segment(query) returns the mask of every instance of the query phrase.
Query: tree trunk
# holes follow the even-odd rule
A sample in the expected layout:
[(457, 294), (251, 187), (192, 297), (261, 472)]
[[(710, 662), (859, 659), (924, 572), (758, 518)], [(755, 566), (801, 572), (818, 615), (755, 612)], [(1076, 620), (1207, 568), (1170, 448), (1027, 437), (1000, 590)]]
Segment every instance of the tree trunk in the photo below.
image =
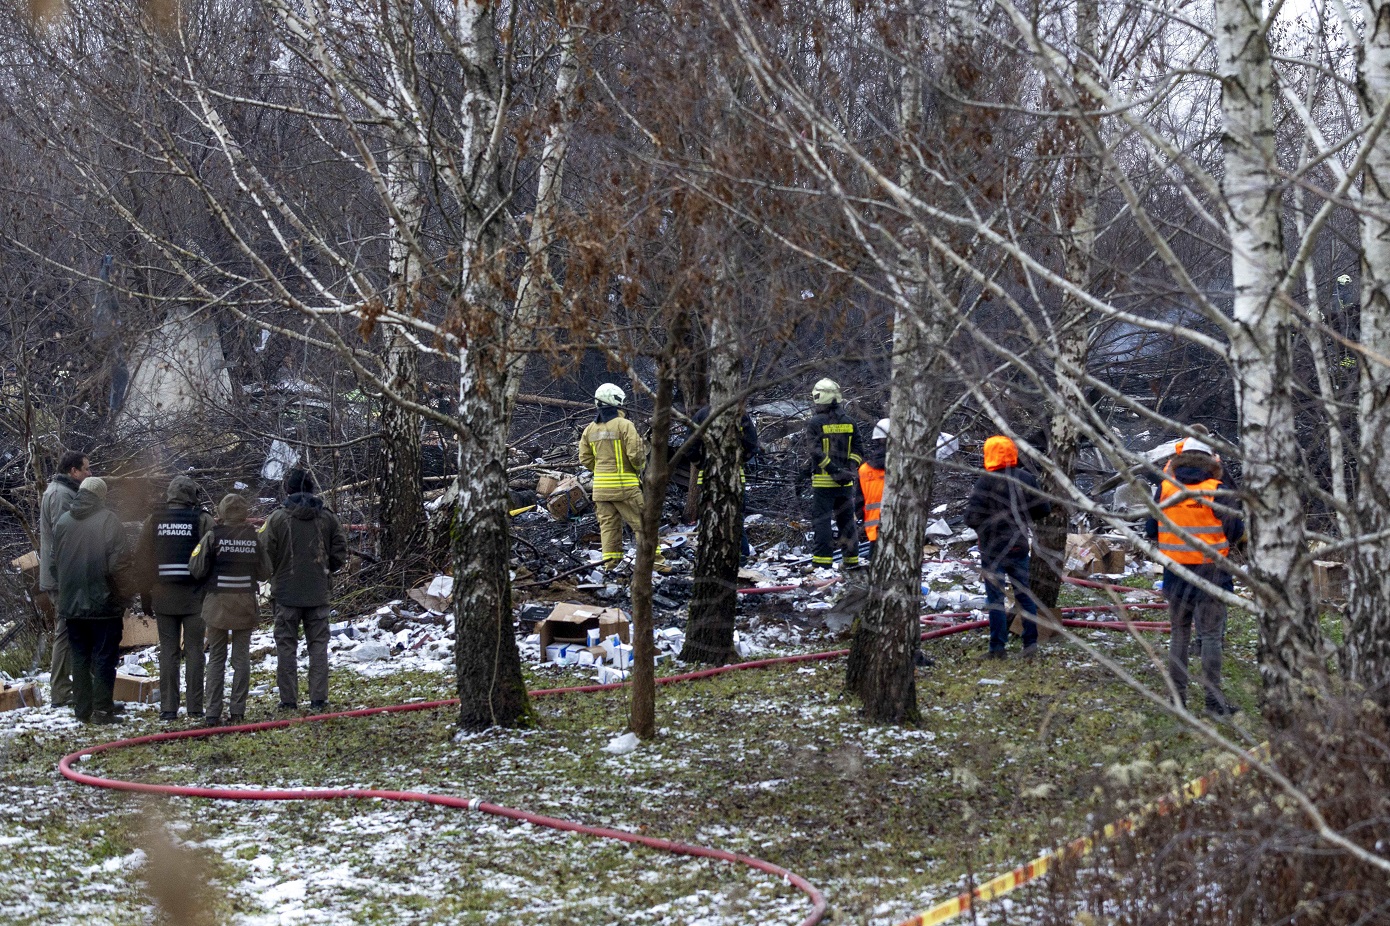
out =
[[(932, 283), (941, 283), (938, 261), (910, 250), (902, 256), (904, 271), (891, 281), (896, 298), (890, 394), (890, 428), (879, 532), (869, 571), (870, 595), (856, 622), (846, 674), (846, 688), (862, 700), (865, 716), (873, 722), (916, 723), (920, 721), (915, 684), (914, 654), (920, 640), (921, 568), (922, 546), (934, 480), (940, 406), (940, 352), (943, 347), (947, 313), (933, 300)], [(923, 73), (910, 61), (904, 69), (899, 118), (905, 141), (921, 130), (922, 116)], [(905, 158), (900, 172), (904, 185), (911, 188), (916, 178), (910, 159)], [(907, 47), (914, 47), (923, 30), (915, 17), (910, 22)], [(910, 229), (904, 236), (905, 248), (912, 248), (920, 238), (920, 230)]]
[(516, 316), (512, 326), (513, 359), (508, 372), (508, 408), (513, 408), (521, 389), (534, 331), (553, 283), (549, 260), (549, 250), (555, 237), (562, 197), (565, 162), (574, 122), (579, 69), (574, 49), (574, 35), (568, 28), (561, 28), (560, 55), (555, 78), (555, 118), (548, 127), (537, 176), (537, 191), (527, 243), (528, 259), (518, 279)]
[[(1358, 409), (1360, 439), (1355, 514), (1357, 535), (1380, 537), (1356, 544), (1350, 564), (1351, 592), (1348, 601), (1349, 632), (1342, 656), (1348, 679), (1364, 688), (1382, 708), (1390, 708), (1390, 541), (1383, 539), (1390, 530), (1390, 450), (1385, 439), (1390, 430), (1390, 371), (1380, 358), (1390, 355), (1390, 221), (1386, 218), (1390, 203), (1390, 134), (1383, 131), (1373, 142), (1364, 168), (1359, 215), (1361, 223), (1361, 343), (1367, 353), (1358, 358), (1360, 392)], [(1390, 102), (1390, 1), (1365, 0), (1365, 38), (1360, 51), (1358, 88), (1363, 119), (1368, 123)]]
[(471, 731), (496, 725), (512, 727), (530, 725), (531, 715), (522, 676), (511, 602), (509, 563), (510, 539), (507, 510), (506, 425), (502, 406), (504, 377), (498, 375), (488, 383), (479, 382), (466, 370), (461, 378), (465, 388), (459, 406), (460, 419), (472, 424), (472, 432), (460, 440), (458, 490), (453, 542), (454, 564), (455, 656), (460, 726)]
[[(1052, 413), (1049, 446), (1050, 467), (1043, 468), (1039, 481), (1041, 490), (1054, 500), (1049, 514), (1034, 524), (1034, 554), (1030, 566), (1030, 589), (1043, 607), (1054, 610), (1058, 603), (1064, 570), (1071, 507), (1062, 501), (1064, 483), (1073, 477), (1080, 439), (1073, 409), (1086, 405), (1084, 383), (1090, 336), (1090, 313), (1085, 303), (1067, 291), (1063, 296), (1056, 336), (1054, 368), (1057, 404)], [(1063, 162), (1064, 185), (1057, 209), (1067, 281), (1090, 293), (1100, 167), (1082, 123), (1095, 103), (1079, 79), (1073, 84), (1082, 112), (1060, 122), (1058, 131), (1071, 156)], [(1076, 67), (1094, 74), (1099, 9), (1096, 0), (1079, 0), (1076, 7)]]
[[(416, 413), (388, 400), (382, 403), (383, 460), (378, 479), (379, 513), (379, 555), (386, 560), (394, 560), (417, 544), (424, 517), (421, 481), (421, 417)], [(399, 312), (409, 313), (416, 299), (423, 266), (416, 250), (423, 213), (419, 152), (408, 133), (397, 131), (387, 158), (387, 193), (393, 211), (389, 249), (390, 296)], [(414, 399), (420, 395), (418, 354), (401, 329), (392, 327), (386, 331), (385, 379), (394, 394)], [(402, 27), (401, 55), (413, 51), (411, 30)]]
[(725, 312), (719, 309), (711, 321), (710, 346), (710, 388), (709, 403), (712, 415), (721, 408), (727, 409), (710, 420), (703, 440), (705, 458), (695, 575), (685, 642), (680, 658), (685, 661), (719, 665), (732, 661), (735, 654), (733, 643), (737, 605), (738, 572), (741, 535), (741, 445), (738, 428), (739, 410), (734, 403), (739, 389), (740, 367), (737, 335)]
[(467, 258), (459, 307), (468, 342), (459, 352), (459, 458), (454, 535), (456, 641), (455, 650), (460, 726), (466, 729), (528, 725), (532, 717), (520, 667), (510, 596), (506, 455), (510, 417), (507, 306), (497, 285), (503, 260), (498, 209), (503, 199), (496, 152), (489, 146), (496, 120), (503, 117), (497, 106), (501, 86), (493, 5), (464, 1), (457, 6), (457, 36), (463, 61), (464, 99), (460, 115), (465, 134), (460, 155), (472, 181), (471, 198), (463, 204), (464, 233), (460, 251)]
[(654, 667), (655, 651), (653, 634), (652, 603), (653, 588), (652, 575), (666, 489), (670, 479), (669, 444), (674, 381), (670, 357), (663, 357), (658, 365), (658, 378), (650, 439), (651, 453), (643, 479), (644, 491), (643, 532), (638, 539), (631, 589), (633, 616), (633, 664), (632, 668), (630, 730), (643, 739), (650, 739), (656, 736)]
[(1241, 422), (1244, 485), (1250, 523), (1250, 581), (1260, 633), (1259, 657), (1267, 718), (1276, 726), (1285, 726), (1310, 707), (1314, 693), (1325, 689), (1326, 671), (1321, 634), (1311, 592), (1299, 451), (1294, 421), (1291, 319), (1286, 303), (1275, 296), (1286, 261), (1280, 226), (1281, 182), (1276, 173), (1272, 108), (1276, 90), (1261, 8), (1244, 0), (1218, 0), (1215, 4), (1219, 72), (1222, 82), (1222, 109), (1226, 124), (1223, 140), (1225, 172), (1221, 183), (1228, 207), (1227, 222), (1232, 245), (1233, 319), (1231, 358)]

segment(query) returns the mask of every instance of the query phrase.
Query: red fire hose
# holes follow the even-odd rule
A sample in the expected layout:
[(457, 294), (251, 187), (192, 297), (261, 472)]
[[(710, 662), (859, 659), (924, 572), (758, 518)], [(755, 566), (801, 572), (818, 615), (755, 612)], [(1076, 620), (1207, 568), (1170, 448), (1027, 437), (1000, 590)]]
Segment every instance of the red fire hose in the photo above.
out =
[[(423, 803), (480, 812), (559, 830), (621, 841), (679, 855), (707, 858), (738, 864), (779, 877), (802, 892), (813, 905), (810, 912), (799, 926), (817, 926), (828, 912), (825, 896), (801, 876), (768, 861), (719, 849), (691, 845), (549, 817), (480, 800), (419, 792), (354, 788), (264, 789), (204, 787), (152, 784), (86, 774), (74, 768), (74, 763), (104, 752), (165, 741), (259, 731), (336, 719), (436, 709), (458, 705), (458, 699), (443, 700), (352, 710), (313, 716), (221, 727), (157, 733), (90, 746), (64, 756), (59, 763), (60, 773), (80, 784), (116, 790), (221, 800), (266, 801), (368, 799)], [(730, 672), (815, 661), (825, 661), (848, 655), (849, 649), (756, 660), (658, 678), (655, 684), (666, 685), (712, 677)], [(1102, 629), (1168, 630), (1166, 622), (1092, 621), (1069, 619), (1061, 621), (1066, 626)], [(531, 698), (625, 688), (624, 682), (531, 691)], [(923, 641), (988, 626), (988, 621), (976, 620), (953, 624), (921, 633)], [(1061, 609), (1068, 613), (1113, 610), (1111, 606)], [(967, 617), (970, 612), (951, 612), (922, 618)], [(1128, 606), (1159, 608), (1162, 604)]]

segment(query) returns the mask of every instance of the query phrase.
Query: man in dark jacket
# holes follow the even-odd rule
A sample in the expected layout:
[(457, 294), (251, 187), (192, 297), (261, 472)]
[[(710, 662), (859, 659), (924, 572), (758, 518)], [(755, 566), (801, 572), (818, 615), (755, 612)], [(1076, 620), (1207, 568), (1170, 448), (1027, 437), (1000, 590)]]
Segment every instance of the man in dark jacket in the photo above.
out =
[(283, 506), (270, 514), (260, 531), (268, 569), (271, 575), (279, 696), (281, 709), (296, 709), (298, 700), (297, 652), (300, 627), (303, 623), (309, 658), (308, 685), (312, 708), (319, 710), (326, 708), (328, 696), (328, 656), (331, 574), (341, 568), (347, 561), (347, 537), (338, 519), (314, 493), (316, 486), (309, 472), (296, 468), (286, 475), (287, 498)]
[(1221, 692), (1221, 682), (1226, 604), (1173, 570), (1172, 564), (1180, 564), (1200, 579), (1229, 592), (1233, 587), (1232, 573), (1225, 561), (1231, 547), (1244, 538), (1245, 526), (1234, 497), (1222, 482), (1223, 468), (1209, 445), (1199, 438), (1187, 438), (1182, 449), (1164, 469), (1167, 475), (1154, 496), (1165, 516), (1147, 519), (1146, 536), (1157, 544), (1165, 564), (1163, 591), (1169, 605), (1171, 628), (1168, 669), (1179, 703), (1186, 707), (1189, 649), (1194, 626), (1200, 643), (1205, 708), (1208, 714), (1219, 719), (1237, 712)]
[(142, 580), (142, 597), (147, 604), (151, 602), (159, 633), (160, 721), (176, 720), (180, 703), (179, 670), (181, 653), (186, 665), (186, 697), (188, 718), (202, 718), (204, 701), (204, 623), (201, 615), (203, 594), (201, 584), (190, 575), (189, 560), (200, 538), (216, 527), (212, 516), (198, 507), (198, 486), (189, 476), (175, 476), (168, 486), (165, 507), (151, 514), (144, 523), (136, 545), (136, 561)]
[(1036, 622), (1029, 618), (1037, 614), (1037, 602), (1029, 588), (1030, 521), (1047, 516), (1051, 505), (1040, 492), (1035, 476), (1018, 466), (1018, 451), (1013, 441), (1002, 434), (987, 438), (984, 448), (985, 474), (978, 479), (968, 500), (965, 518), (967, 525), (977, 531), (990, 625), (989, 657), (1000, 659), (1005, 657), (1008, 639), (1008, 619), (1004, 608), (1006, 580), (1012, 584), (1016, 601), (1023, 609), (1023, 655), (1030, 656), (1036, 652), (1038, 634)]
[(107, 486), (103, 480), (90, 476), (83, 481), (69, 510), (61, 516), (53, 529), (59, 617), (67, 622), (72, 658), (74, 715), (82, 722), (113, 723), (117, 720), (113, 698), (117, 656), (133, 570), (122, 523), (105, 505)]
[[(813, 502), (812, 514), (814, 533), (813, 566), (827, 569), (833, 566), (833, 554), (837, 540), (842, 552), (844, 569), (859, 567), (858, 542), (853, 489), (862, 460), (860, 436), (855, 424), (841, 409), (842, 396), (838, 384), (826, 378), (815, 383), (812, 394), (814, 413), (808, 422), (806, 432), (811, 448), (801, 477), (811, 479)], [(831, 522), (839, 531), (837, 539)]]
[(57, 592), (57, 577), (54, 552), (53, 531), (58, 520), (69, 508), (77, 495), (80, 483), (92, 474), (87, 455), (70, 450), (60, 458), (58, 469), (43, 493), (40, 510), (40, 575), (39, 579), (40, 607), (54, 616), (54, 629), (51, 658), (50, 685), (52, 706), (69, 706), (72, 701), (72, 667), (66, 620), (56, 615), (54, 598)]
[(218, 507), (219, 525), (201, 538), (189, 562), (190, 573), (196, 578), (207, 582), (202, 615), (209, 647), (205, 686), (206, 722), (211, 728), (220, 725), (224, 698), (226, 664), (230, 644), (233, 679), (229, 704), (231, 724), (243, 723), (249, 690), (249, 655), (251, 635), (259, 620), (258, 585), (266, 578), (265, 561), (260, 535), (247, 523), (248, 505), (242, 496), (234, 493), (224, 496)]

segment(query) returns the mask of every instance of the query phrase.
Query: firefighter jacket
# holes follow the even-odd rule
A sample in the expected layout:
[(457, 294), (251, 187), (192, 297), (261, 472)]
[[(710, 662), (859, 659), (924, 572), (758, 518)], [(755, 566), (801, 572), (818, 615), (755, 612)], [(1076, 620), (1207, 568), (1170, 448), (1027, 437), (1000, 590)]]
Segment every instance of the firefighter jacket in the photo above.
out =
[(283, 506), (273, 511), (259, 531), (272, 586), (272, 595), (278, 605), (299, 608), (314, 608), (328, 605), (331, 593), (331, 574), (346, 564), (348, 551), (346, 534), (336, 515), (324, 506), (320, 499), (308, 491), (288, 495)]
[[(744, 484), (746, 480), (745, 464), (756, 456), (760, 448), (756, 425), (751, 416), (745, 411), (740, 416), (737, 423), (737, 432), (740, 444), (740, 484)], [(697, 484), (703, 485), (706, 456), (705, 446), (703, 438), (694, 438), (689, 458), (698, 467)], [(697, 410), (692, 419), (697, 426), (702, 424), (708, 419), (711, 409), (706, 405)]]
[(65, 620), (120, 618), (127, 607), (133, 576), (131, 558), (124, 527), (117, 516), (105, 507), (104, 501), (91, 491), (79, 490), (72, 504), (54, 526), (54, 549), (57, 583), (57, 615)]
[(586, 426), (579, 441), (580, 464), (594, 474), (592, 497), (594, 501), (615, 501), (624, 499), (641, 486), (641, 471), (646, 461), (646, 447), (634, 424), (614, 408), (601, 408), (595, 421)]
[(811, 445), (809, 457), (802, 475), (810, 477), (813, 489), (834, 489), (853, 486), (858, 466), (863, 462), (860, 452), (859, 436), (854, 422), (843, 413), (838, 403), (822, 407), (808, 422), (806, 432)]
[[(1245, 531), (1244, 519), (1234, 511), (1236, 500), (1221, 480), (1222, 468), (1218, 461), (1205, 453), (1180, 453), (1172, 459), (1170, 477), (1159, 486), (1155, 498), (1165, 515), (1164, 521), (1150, 517), (1146, 523), (1146, 535), (1157, 544), (1167, 564), (1178, 563), (1212, 584), (1228, 590), (1232, 588), (1232, 576), (1222, 563), (1232, 546), (1243, 539)], [(1164, 594), (1171, 601), (1204, 595), (1199, 588), (1165, 568)], [(1191, 543), (1176, 532), (1180, 527), (1198, 543)], [(1213, 507), (1213, 502), (1222, 507), (1220, 511)]]
[(257, 594), (259, 582), (267, 576), (260, 536), (254, 527), (245, 523), (245, 510), (243, 506), (240, 518), (229, 518), (223, 513), (224, 522), (202, 537), (189, 562), (190, 571), (195, 578), (207, 580), (202, 615), (208, 627), (224, 630), (251, 630), (257, 625), (259, 613)]
[(185, 475), (173, 478), (168, 488), (166, 508), (150, 515), (142, 525), (135, 554), (144, 599), (156, 614), (179, 615), (198, 614), (202, 607), (202, 593), (199, 584), (189, 573), (189, 559), (200, 537), (215, 526), (210, 514), (197, 508), (198, 485)]

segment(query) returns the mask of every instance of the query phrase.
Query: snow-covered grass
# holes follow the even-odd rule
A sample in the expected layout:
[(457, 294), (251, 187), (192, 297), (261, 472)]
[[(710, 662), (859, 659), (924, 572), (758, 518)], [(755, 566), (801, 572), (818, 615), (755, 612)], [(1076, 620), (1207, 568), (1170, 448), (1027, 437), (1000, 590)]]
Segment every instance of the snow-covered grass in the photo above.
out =
[[(957, 635), (927, 644), (938, 663), (917, 677), (925, 724), (920, 729), (867, 726), (841, 691), (842, 661), (737, 673), (658, 690), (659, 737), (622, 756), (602, 749), (626, 724), (625, 691), (537, 700), (539, 729), (458, 736), (448, 710), (390, 715), (143, 747), (97, 757), (82, 767), (111, 775), (171, 783), (268, 786), (366, 786), (451, 793), (583, 822), (755, 855), (798, 872), (827, 893), (833, 923), (891, 924), (959, 890), (969, 877), (984, 878), (1123, 813), (1136, 793), (1154, 793), (1215, 764), (1203, 747), (1083, 655), (1055, 643), (1040, 661), (981, 662), (982, 635)], [(376, 802), (238, 803), (177, 799), (153, 806), (143, 798), (71, 784), (56, 773), (58, 757), (83, 745), (160, 729), (152, 708), (133, 707), (131, 720), (116, 728), (83, 727), (59, 709), (27, 709), (0, 715), (0, 840), (11, 863), (0, 871), (0, 922), (23, 924), (146, 923), (152, 916), (143, 822), (158, 814), (173, 835), (212, 886), (211, 922), (240, 924), (373, 923), (700, 924), (797, 923), (809, 907), (792, 887), (755, 872), (444, 808)], [(433, 644), (362, 662), (359, 642), (335, 637), (334, 709), (451, 696), (448, 648)], [(1244, 617), (1233, 615), (1228, 652), (1229, 691), (1248, 708), (1254, 704), (1253, 631)], [(1086, 636), (1153, 684), (1159, 679), (1138, 642), (1096, 630)], [(271, 718), (273, 657), (254, 663), (252, 720)], [(589, 671), (548, 667), (533, 670), (532, 688), (591, 682)], [(1009, 901), (1013, 918), (1028, 900), (1024, 893)]]

